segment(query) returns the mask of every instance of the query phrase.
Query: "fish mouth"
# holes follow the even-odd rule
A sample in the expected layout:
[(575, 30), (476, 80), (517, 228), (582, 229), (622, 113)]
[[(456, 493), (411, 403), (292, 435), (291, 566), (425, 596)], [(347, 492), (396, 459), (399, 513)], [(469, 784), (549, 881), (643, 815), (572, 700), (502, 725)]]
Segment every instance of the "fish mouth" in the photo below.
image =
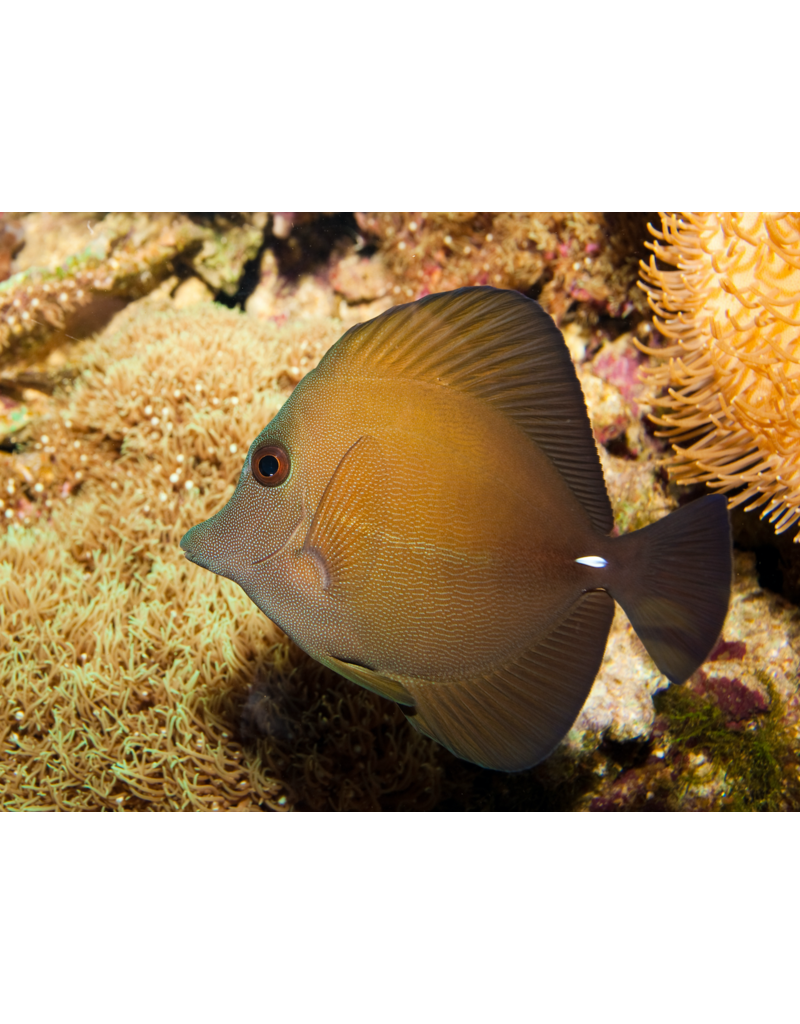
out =
[(180, 546), (184, 554), (185, 558), (195, 564), (201, 565), (201, 567), (206, 567), (198, 560), (200, 556), (196, 556), (194, 552), (190, 551), (187, 545), (187, 538), (189, 531), (180, 539)]
[(209, 560), (205, 559), (202, 554), (192, 554), (184, 550), (184, 557), (190, 562), (221, 577), (229, 579), (235, 579), (228, 569), (211, 564)]

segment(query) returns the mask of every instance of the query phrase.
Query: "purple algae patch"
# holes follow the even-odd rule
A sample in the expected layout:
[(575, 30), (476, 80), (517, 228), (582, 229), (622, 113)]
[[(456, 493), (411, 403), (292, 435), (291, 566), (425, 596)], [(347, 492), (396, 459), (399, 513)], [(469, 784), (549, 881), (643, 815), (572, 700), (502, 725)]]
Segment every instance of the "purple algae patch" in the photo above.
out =
[(769, 708), (769, 701), (759, 691), (750, 689), (737, 678), (719, 677), (709, 677), (701, 668), (694, 676), (690, 685), (692, 690), (699, 695), (712, 698), (717, 704), (725, 718), (727, 727), (734, 729), (739, 728), (737, 723), (750, 719), (756, 714), (766, 712)]
[(643, 390), (643, 386), (639, 376), (639, 370), (644, 361), (644, 357), (639, 353), (631, 348), (627, 348), (624, 352), (614, 351), (610, 346), (601, 350), (592, 362), (592, 372), (617, 388), (628, 402), (638, 411), (637, 399), (639, 399)]
[(709, 661), (722, 660), (736, 660), (743, 659), (746, 653), (746, 643), (740, 640), (728, 642), (721, 638), (706, 659)]

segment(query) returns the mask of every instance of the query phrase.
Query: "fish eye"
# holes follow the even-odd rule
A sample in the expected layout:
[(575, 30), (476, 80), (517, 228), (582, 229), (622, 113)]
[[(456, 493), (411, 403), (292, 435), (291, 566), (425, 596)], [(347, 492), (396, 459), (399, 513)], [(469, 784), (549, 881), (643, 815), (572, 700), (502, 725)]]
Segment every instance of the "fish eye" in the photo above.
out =
[(283, 483), (288, 477), (291, 465), (289, 455), (281, 445), (275, 444), (261, 445), (253, 454), (251, 460), (251, 468), (253, 476), (260, 485), (268, 487), (276, 487)]

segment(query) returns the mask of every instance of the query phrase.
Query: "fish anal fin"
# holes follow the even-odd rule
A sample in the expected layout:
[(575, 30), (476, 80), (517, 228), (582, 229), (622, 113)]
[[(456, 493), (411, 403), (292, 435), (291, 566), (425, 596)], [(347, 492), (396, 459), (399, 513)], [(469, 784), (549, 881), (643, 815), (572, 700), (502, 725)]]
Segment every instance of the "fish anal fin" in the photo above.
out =
[(327, 664), (342, 676), (381, 696), (401, 704), (410, 705), (414, 702), (402, 684), (379, 673), (367, 667), (342, 660), (330, 655), (325, 658)]
[(366, 376), (404, 377), (458, 390), (479, 398), (505, 414), (545, 452), (588, 513), (594, 525), (605, 534), (613, 528), (613, 515), (580, 383), (562, 335), (552, 318), (539, 304), (515, 291), (483, 287), (471, 287), (428, 296), (410, 304), (397, 306), (363, 324), (351, 328), (320, 362), (319, 371), (341, 365)]
[(614, 600), (604, 591), (591, 591), (582, 596), (559, 625), (548, 635), (504, 667), (455, 683), (430, 683), (409, 680), (404, 684), (418, 712), (407, 720), (421, 732), (432, 737), (457, 756), (488, 768), (511, 772), (530, 768), (548, 756), (567, 733), (585, 702), (601, 664), (614, 612)]
[(366, 584), (379, 543), (380, 497), (382, 493), (383, 459), (380, 447), (373, 437), (366, 435), (357, 439), (343, 456), (327, 485), (314, 515), (301, 551), (312, 557), (318, 566), (323, 589), (327, 591), (335, 587), (348, 587), (356, 598), (360, 588)]

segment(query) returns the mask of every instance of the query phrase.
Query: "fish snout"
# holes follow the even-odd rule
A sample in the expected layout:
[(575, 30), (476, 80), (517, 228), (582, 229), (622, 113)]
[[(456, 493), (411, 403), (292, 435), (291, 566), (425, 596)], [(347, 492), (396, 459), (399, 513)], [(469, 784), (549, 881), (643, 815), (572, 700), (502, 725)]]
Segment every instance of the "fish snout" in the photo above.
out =
[(181, 538), (180, 546), (189, 560), (214, 573), (229, 578), (233, 578), (235, 549), (230, 543), (225, 530), (220, 528), (220, 524), (215, 522), (216, 516), (194, 526)]
[(303, 521), (302, 502), (293, 515), (287, 514), (269, 522), (258, 508), (254, 509), (251, 502), (238, 500), (236, 493), (226, 506), (209, 519), (194, 526), (181, 538), (180, 545), (189, 560), (216, 574), (233, 580), (243, 586), (262, 571), (261, 567), (281, 552), (296, 538)]

